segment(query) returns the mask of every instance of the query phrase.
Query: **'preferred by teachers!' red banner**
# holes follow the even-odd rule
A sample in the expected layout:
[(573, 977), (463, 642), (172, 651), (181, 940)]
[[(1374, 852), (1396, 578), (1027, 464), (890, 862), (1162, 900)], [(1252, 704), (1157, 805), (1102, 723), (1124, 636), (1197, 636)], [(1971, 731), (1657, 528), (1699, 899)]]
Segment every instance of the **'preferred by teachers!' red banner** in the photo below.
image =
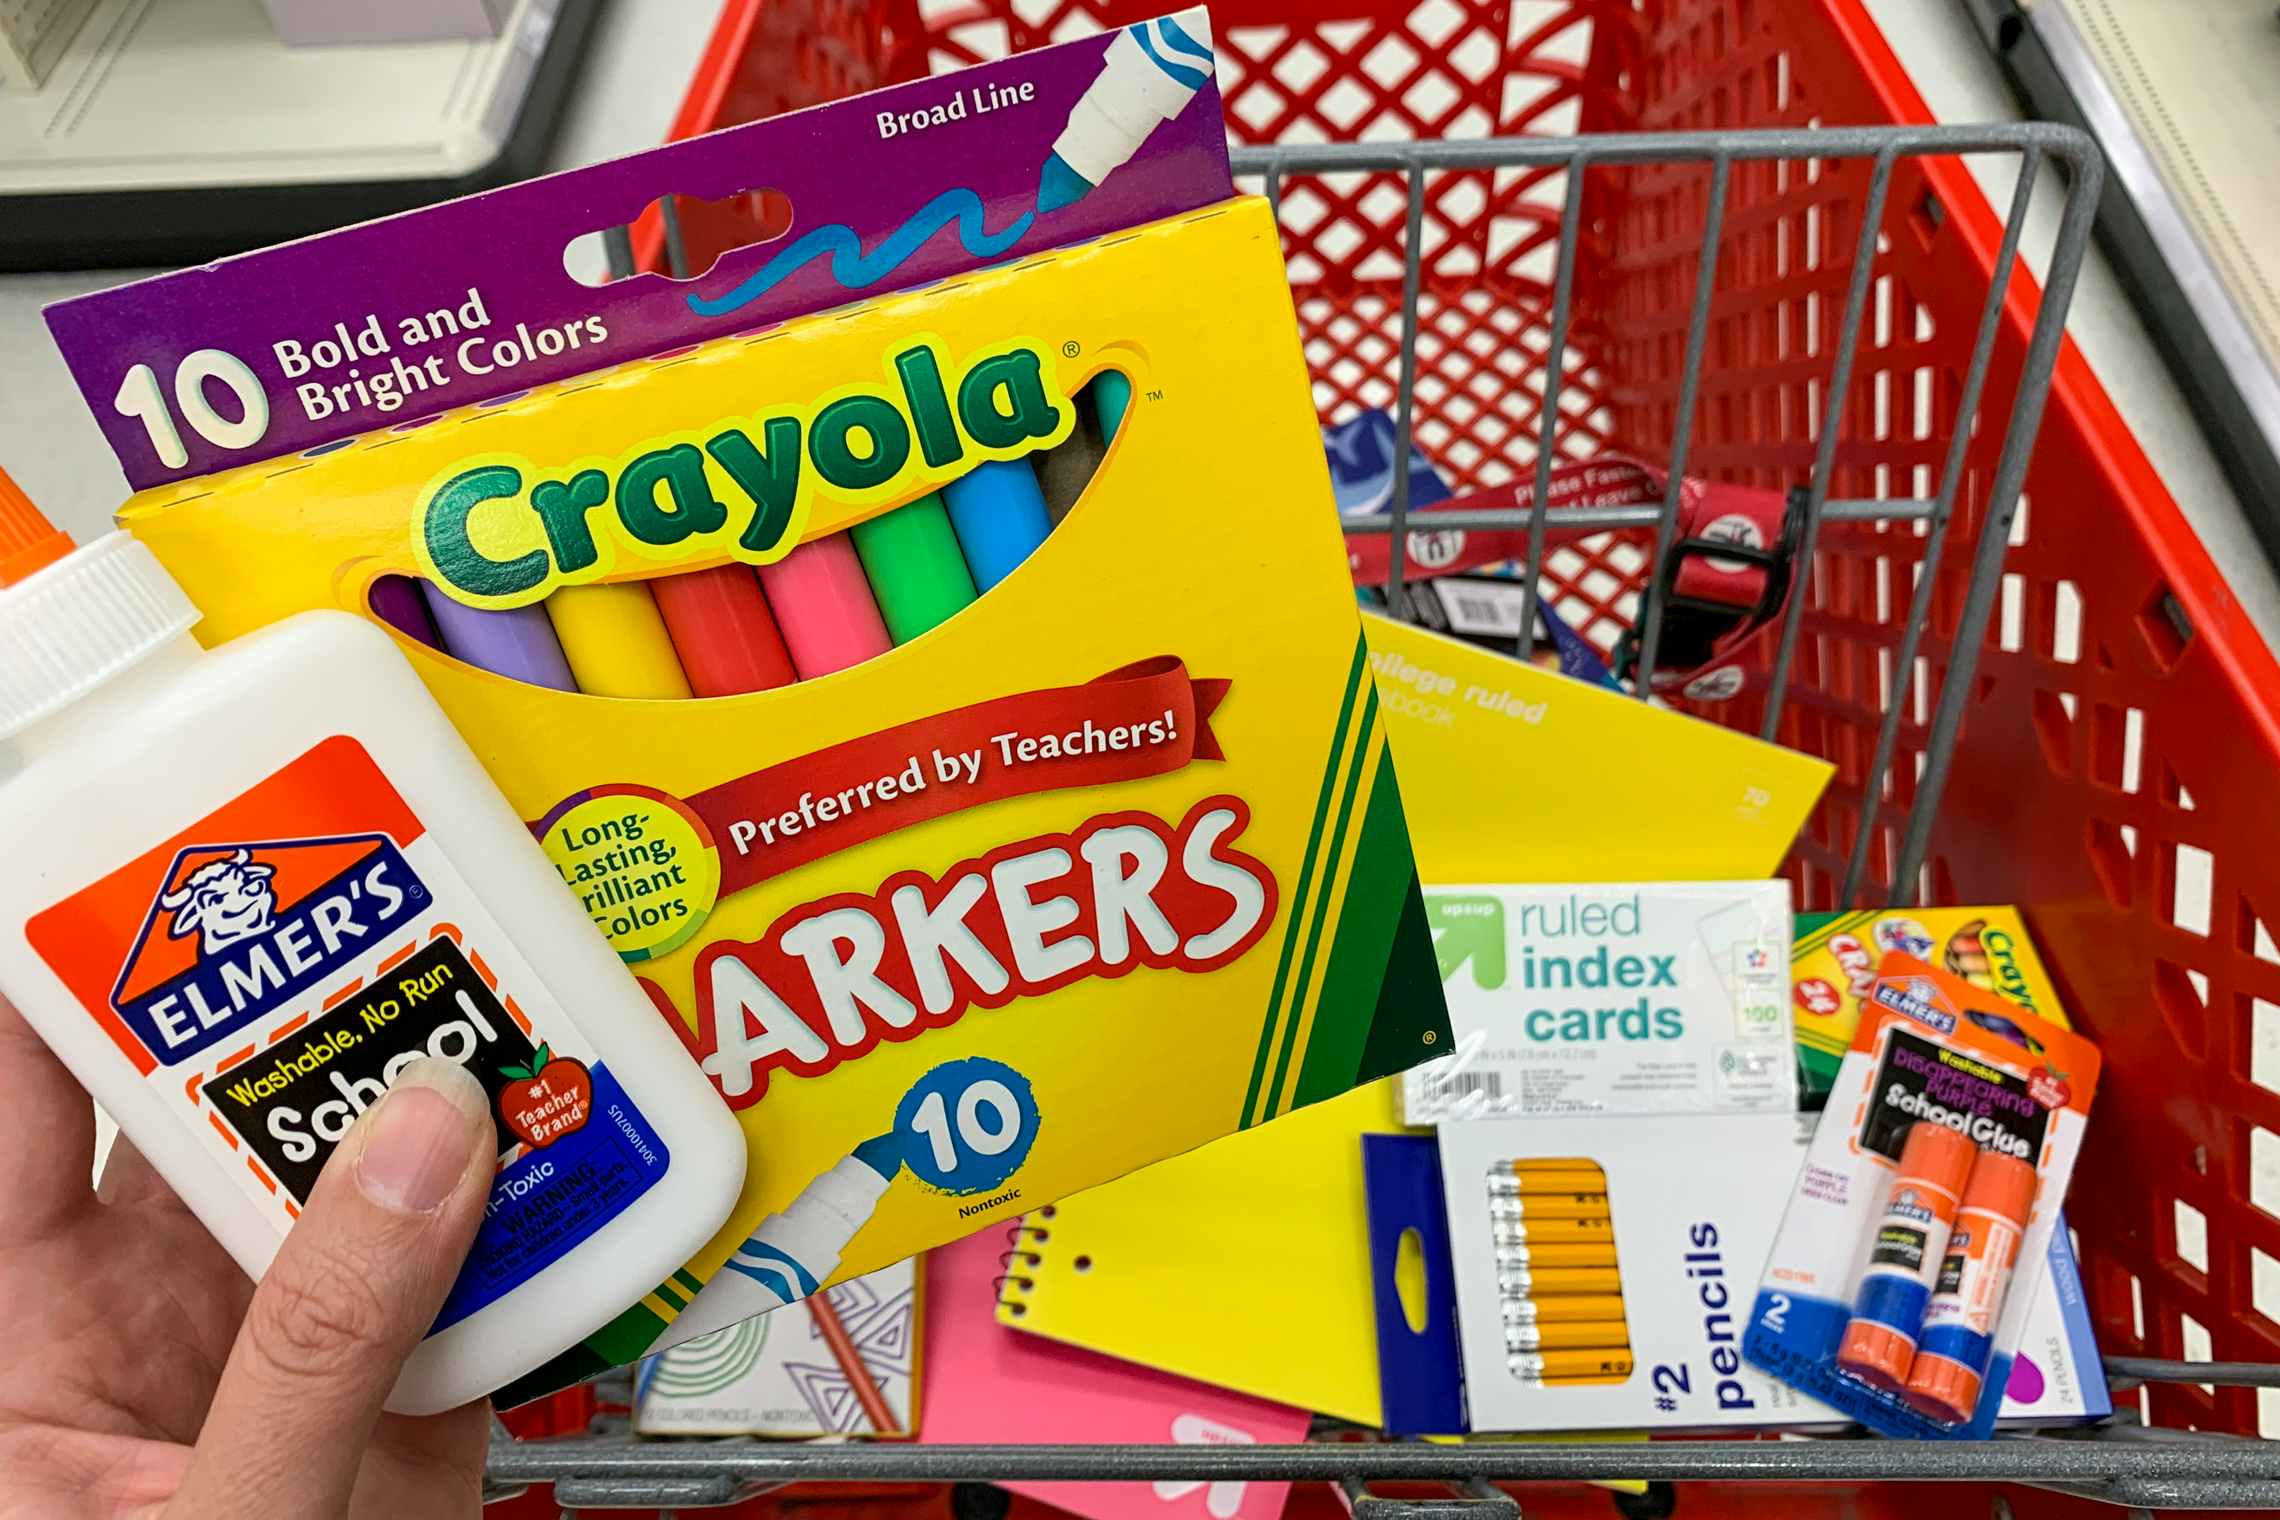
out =
[(1008, 695), (909, 722), (759, 770), (687, 798), (720, 845), (722, 896), (883, 835), (982, 804), (1055, 789), (1086, 787), (1166, 774), (1195, 761), (1224, 758), (1207, 722), (1228, 691), (1226, 679), (1193, 679), (1178, 658), (1167, 654), (1122, 667), (1086, 683)]

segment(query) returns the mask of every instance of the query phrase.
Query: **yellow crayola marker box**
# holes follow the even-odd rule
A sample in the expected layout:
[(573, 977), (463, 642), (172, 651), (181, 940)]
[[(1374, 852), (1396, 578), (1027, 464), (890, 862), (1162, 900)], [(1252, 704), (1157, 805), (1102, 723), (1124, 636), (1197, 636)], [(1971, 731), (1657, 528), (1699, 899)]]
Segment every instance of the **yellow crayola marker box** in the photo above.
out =
[[(510, 1401), (767, 1309), (1445, 1051), (1449, 1027), (1335, 518), (1273, 216), (1264, 200), (1233, 196), (1201, 10), (55, 306), (49, 322), (140, 492), (121, 515), (207, 613), (198, 636), (217, 642), (310, 607), (365, 614), (415, 581), (442, 633), (407, 618), (402, 648), (746, 1129), (752, 1163), (737, 1211), (699, 1256), (575, 1352), (511, 1388)], [(717, 571), (750, 603), (754, 570), (801, 680), (733, 696), (648, 700), (576, 690), (575, 665), (629, 684), (660, 663), (669, 578)], [(716, 198), (763, 182), (790, 198), (793, 230), (683, 282), (651, 274), (589, 288), (564, 273), (563, 245), (673, 192)], [(1099, 470), (1049, 531), (1030, 470), (1084, 426), (1110, 436)], [(880, 618), (894, 558), (951, 541), (967, 562)], [(548, 623), (548, 598), (565, 588), (608, 588), (618, 601)]]
[(1887, 952), (1904, 953), (1993, 992), (2062, 1028), (2072, 1028), (2055, 986), (2016, 907), (1992, 906), (1863, 910), (1798, 915), (1790, 962), (1802, 1107), (1819, 1108), (1825, 1102), (1861, 1018), (1862, 1001), (1874, 983), (1878, 964)]

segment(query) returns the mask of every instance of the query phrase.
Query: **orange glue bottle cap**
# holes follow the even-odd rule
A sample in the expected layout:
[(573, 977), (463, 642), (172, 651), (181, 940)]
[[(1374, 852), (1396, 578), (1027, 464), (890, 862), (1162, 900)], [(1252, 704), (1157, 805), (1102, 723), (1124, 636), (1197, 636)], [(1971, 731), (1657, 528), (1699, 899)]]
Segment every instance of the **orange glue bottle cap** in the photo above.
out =
[(1950, 1424), (1970, 1421), (1984, 1386), (1984, 1373), (1944, 1357), (1927, 1355), (1915, 1358), (1901, 1392), (1904, 1403), (1933, 1419)]
[(0, 586), (14, 585), (72, 551), (72, 540), (43, 516), (4, 470), (0, 470)]

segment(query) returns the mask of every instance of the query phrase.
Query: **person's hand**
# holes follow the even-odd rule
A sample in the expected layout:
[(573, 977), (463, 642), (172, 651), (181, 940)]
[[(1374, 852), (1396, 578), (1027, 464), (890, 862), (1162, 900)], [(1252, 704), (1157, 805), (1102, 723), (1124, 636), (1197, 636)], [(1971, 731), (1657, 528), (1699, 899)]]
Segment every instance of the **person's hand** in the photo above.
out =
[(455, 1062), (419, 1060), (354, 1127), (324, 1169), (305, 1210), (257, 1287), (122, 1136), (112, 1149), (100, 1186), (90, 1186), (96, 1126), (88, 1098), (4, 999), (0, 1003), (0, 1298), (9, 1315), (0, 1335), (0, 1517), (11, 1520), (141, 1516), (294, 1520), (350, 1514), (439, 1520), (477, 1514), (489, 1420), (484, 1402), (418, 1420), (381, 1412), (402, 1363), (432, 1322), (477, 1229), (492, 1170), (494, 1138), (481, 1085)]

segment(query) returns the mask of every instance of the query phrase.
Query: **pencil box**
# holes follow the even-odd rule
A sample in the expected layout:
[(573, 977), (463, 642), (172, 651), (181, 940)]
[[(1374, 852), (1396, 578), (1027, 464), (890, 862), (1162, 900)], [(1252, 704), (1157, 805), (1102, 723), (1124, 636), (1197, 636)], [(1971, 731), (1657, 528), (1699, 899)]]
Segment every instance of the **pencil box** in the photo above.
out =
[[(1506, 1215), (1509, 1238), (1514, 1209), (1494, 1210), (1488, 1186), (1473, 1195), (1447, 1194), (1436, 1141), (1431, 1135), (1376, 1134), (1362, 1136), (1382, 1423), (1389, 1432), (1417, 1436), (1469, 1431), (1449, 1221), (1457, 1210), (1483, 1210)], [(2094, 1421), (2112, 1410), (2077, 1263), (2062, 1218), (2028, 1293), (2029, 1308), (1998, 1411), (1998, 1429), (2047, 1428)], [(1474, 1314), (1486, 1303), (1503, 1324), (1571, 1324), (1605, 1318), (1619, 1304), (1627, 1338), (1632, 1328), (1631, 1300), (1668, 1293), (1671, 1275), (1652, 1257), (1629, 1264), (1530, 1267), (1520, 1260), (1501, 1267), (1494, 1293), (1474, 1283)], [(1808, 1397), (1795, 1403), (1773, 1394), (1756, 1413), (1736, 1408), (1733, 1423), (1813, 1432), (1842, 1430), (1850, 1418)], [(1598, 1138), (1631, 1121), (1592, 1119), (1553, 1125), (1564, 1134), (1545, 1143), (1587, 1162)], [(1700, 1419), (1691, 1403), (1671, 1394), (1635, 1403), (1642, 1426), (1660, 1431), (1686, 1427)], [(1687, 1363), (1646, 1356), (1634, 1341), (1628, 1381), (1639, 1384), (1695, 1378)], [(1568, 1428), (1562, 1403), (1546, 1398), (1534, 1412), (1506, 1416), (1542, 1422), (1502, 1427), (1516, 1433)], [(1511, 1168), (1514, 1157), (1493, 1153), (1490, 1176), (1550, 1181), (1549, 1166)], [(1793, 1132), (1783, 1166), (1794, 1172), (1812, 1140), (1809, 1116)], [(1729, 1242), (1739, 1269), (1771, 1245), (1763, 1234)], [(1573, 1374), (1545, 1381), (1546, 1389), (1602, 1386)], [(1485, 1370), (1488, 1400), (1505, 1401), (1494, 1360)], [(1557, 1199), (1556, 1186), (1502, 1196)], [(1565, 1253), (1583, 1260), (1589, 1242), (1566, 1242)], [(1653, 1323), (1660, 1315), (1643, 1309), (1637, 1322)], [(1685, 1284), (1699, 1291), (1712, 1279), (1696, 1278)], [(1753, 1372), (1744, 1389), (1764, 1386)]]
[[(1201, 9), (53, 306), (49, 326), (137, 488), (121, 517), (208, 612), (198, 636), (216, 642), (312, 607), (390, 620), (407, 655), (745, 1127), (753, 1160), (738, 1208), (707, 1248), (578, 1350), (500, 1394), (509, 1403), (804, 1295), (1446, 1050), (1448, 1034), (1402, 808), (1347, 577), (1272, 210), (1233, 191)], [(788, 204), (779, 232), (684, 281), (651, 274), (588, 287), (565, 272), (565, 244), (670, 194)], [(718, 649), (661, 623), (688, 576), (718, 576), (771, 609), (797, 679), (735, 694), (673, 698), (641, 678), (664, 643), (695, 692)], [(960, 499), (980, 500), (952, 544), (968, 586), (954, 612), (889, 629), (910, 526), (957, 517)], [(999, 506), (1039, 491), (1040, 462), (1083, 442), (1100, 455), (1076, 496), (1024, 544)], [(558, 638), (557, 675), (464, 641), (504, 620)], [(390, 612), (410, 592), (436, 626)]]
[[(1776, 1114), (1493, 1119), (1444, 1123), (1437, 1130), (1468, 1423), (1473, 1431), (1652, 1429), (1660, 1431), (1793, 1425), (1827, 1419), (1826, 1409), (1741, 1359), (1750, 1294), (1780, 1220), (1784, 1196), (1767, 1181), (1794, 1173), (1800, 1115)], [(1580, 1319), (1566, 1311), (1579, 1303), (1590, 1311)]]

